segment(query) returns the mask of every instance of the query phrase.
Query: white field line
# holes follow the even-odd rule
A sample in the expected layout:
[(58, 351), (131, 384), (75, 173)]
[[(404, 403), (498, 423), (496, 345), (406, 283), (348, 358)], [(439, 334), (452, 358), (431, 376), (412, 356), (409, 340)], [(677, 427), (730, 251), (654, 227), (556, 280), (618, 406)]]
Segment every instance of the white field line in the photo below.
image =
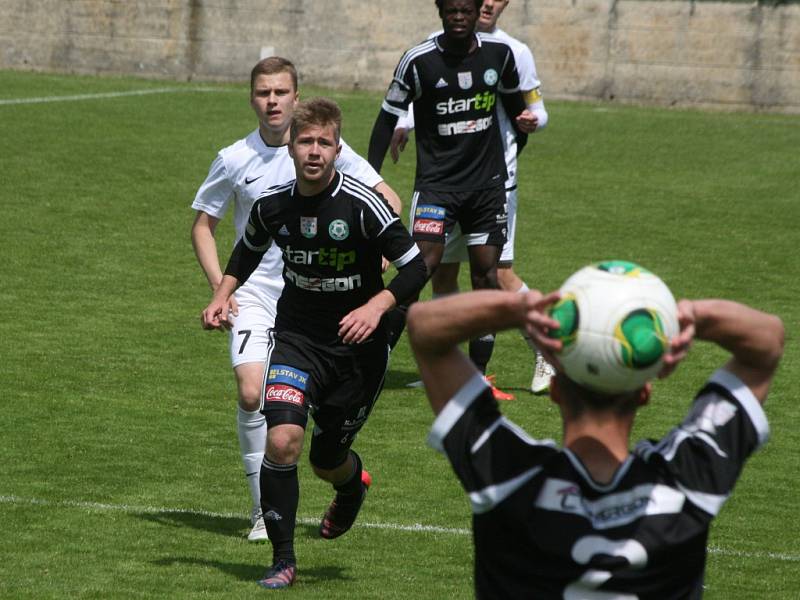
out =
[[(135, 514), (185, 514), (216, 518), (241, 518), (244, 522), (245, 518), (242, 513), (213, 512), (200, 509), (193, 509), (99, 503), (83, 501), (55, 501), (33, 498), (26, 498), (10, 495), (0, 495), (0, 504), (39, 506), (51, 508), (78, 509), (99, 512), (111, 511)], [(393, 531), (430, 533), (456, 535), (471, 535), (471, 530), (463, 528), (454, 528), (417, 524), (406, 525), (391, 523), (380, 523), (358, 522), (354, 526), (360, 528)], [(765, 559), (789, 562), (800, 562), (800, 554), (792, 554), (769, 552), (746, 552), (712, 545), (708, 547), (709, 554), (754, 559)], [(319, 518), (298, 517), (298, 523), (312, 525), (319, 523)]]
[(60, 96), (54, 96), (36, 97), (12, 99), (0, 99), (0, 106), (5, 105), (35, 104), (39, 103), (62, 102), (77, 101), (97, 99), (106, 99), (130, 96), (140, 96), (144, 95), (189, 92), (207, 92), (234, 91), (220, 88), (198, 87), (165, 87), (163, 88), (155, 88), (117, 92), (98, 93)]

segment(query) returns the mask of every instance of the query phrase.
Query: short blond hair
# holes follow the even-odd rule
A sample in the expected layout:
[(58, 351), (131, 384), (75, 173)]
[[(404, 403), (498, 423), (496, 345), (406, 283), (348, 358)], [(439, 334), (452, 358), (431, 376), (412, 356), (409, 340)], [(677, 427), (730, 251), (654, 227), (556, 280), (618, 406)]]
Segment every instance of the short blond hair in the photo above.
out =
[(342, 120), (342, 112), (338, 105), (333, 101), (326, 98), (316, 98), (311, 100), (299, 103), (295, 109), (293, 115), (290, 128), (290, 143), (294, 142), (300, 131), (312, 126), (324, 127), (333, 125), (335, 132), (335, 139), (338, 145), (340, 138)]
[(293, 63), (287, 59), (276, 56), (271, 56), (261, 60), (251, 69), (250, 85), (251, 95), (253, 92), (256, 79), (259, 75), (272, 75), (280, 73), (289, 73), (296, 93), (298, 85), (298, 78), (297, 71)]

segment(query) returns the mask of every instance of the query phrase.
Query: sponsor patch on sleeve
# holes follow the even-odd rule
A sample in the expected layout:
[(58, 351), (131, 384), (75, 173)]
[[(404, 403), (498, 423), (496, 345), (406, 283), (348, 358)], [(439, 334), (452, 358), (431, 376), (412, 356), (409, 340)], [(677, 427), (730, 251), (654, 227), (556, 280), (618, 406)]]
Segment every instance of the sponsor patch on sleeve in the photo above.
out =
[(305, 392), (307, 386), (309, 374), (289, 365), (274, 364), (270, 365), (267, 377), (267, 385), (274, 384), (287, 384)]
[(403, 89), (400, 83), (394, 80), (387, 91), (386, 100), (390, 102), (402, 103), (406, 101), (408, 94), (407, 90)]

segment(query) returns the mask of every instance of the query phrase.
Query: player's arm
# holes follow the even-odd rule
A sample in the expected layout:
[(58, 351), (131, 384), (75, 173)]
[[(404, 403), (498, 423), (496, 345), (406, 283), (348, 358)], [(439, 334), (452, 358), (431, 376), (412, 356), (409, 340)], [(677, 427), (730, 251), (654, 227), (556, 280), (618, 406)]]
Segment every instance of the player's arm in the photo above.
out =
[(272, 240), (271, 235), (264, 225), (263, 217), (260, 212), (264, 204), (258, 200), (252, 208), (248, 222), (243, 236), (236, 244), (226, 267), (223, 277), (212, 298), (211, 302), (202, 314), (203, 327), (207, 329), (230, 329), (229, 311), (233, 310), (233, 293), (239, 286), (245, 282), (256, 268), (269, 248)]
[(407, 61), (405, 54), (397, 68), (373, 127), (370, 139), (368, 153), (368, 161), (376, 171), (380, 172), (387, 150), (390, 146), (395, 127), (399, 118), (407, 115), (409, 106), (414, 98), (414, 89), (415, 84), (413, 74), (414, 67), (411, 61)]
[(400, 214), (402, 210), (402, 201), (398, 194), (383, 180), (372, 188), (383, 196), (396, 214)]
[(398, 162), (400, 155), (404, 150), (409, 140), (409, 132), (414, 129), (413, 103), (409, 107), (406, 116), (398, 118), (392, 137), (390, 145), (390, 155), (394, 163)]
[(339, 334), (345, 343), (360, 343), (368, 339), (377, 327), (383, 315), (398, 304), (403, 303), (417, 296), (427, 281), (427, 270), (421, 253), (398, 217), (387, 210), (386, 215), (388, 219), (378, 220), (372, 212), (364, 216), (362, 224), (368, 235), (372, 234), (377, 238), (383, 256), (388, 257), (397, 269), (397, 273), (387, 286), (370, 299), (367, 303), (345, 315), (340, 322)]
[(723, 368), (736, 376), (750, 389), (757, 400), (762, 404), (766, 399), (773, 377), (783, 353), (784, 341), (784, 327), (780, 318), (733, 301), (712, 299), (690, 301), (684, 300), (679, 303), (679, 320), (681, 324), (681, 333), (672, 343), (671, 354), (664, 358), (668, 368), (673, 368), (684, 357), (693, 338), (713, 342), (733, 355)]
[(387, 150), (390, 146), (395, 126), (397, 122), (398, 116), (387, 111), (382, 108), (379, 113), (373, 126), (370, 138), (368, 152), (368, 161), (373, 168), (378, 172), (380, 172)]
[(534, 326), (544, 333), (548, 327), (556, 328), (559, 324), (547, 316), (545, 308), (557, 299), (557, 292), (543, 297), (540, 292), (534, 290), (526, 294), (500, 291), (483, 291), (463, 293), (425, 302), (417, 302), (410, 307), (407, 321), (409, 338), (431, 406), (435, 414), (440, 413), (447, 403), (477, 372), (475, 366), (461, 351), (458, 346), (461, 342), (490, 333), (512, 328), (524, 328)]
[(192, 207), (196, 212), (195, 218), (191, 228), (191, 239), (196, 257), (213, 291), (220, 283), (222, 279), (222, 272), (219, 259), (215, 236), (217, 226), (231, 201), (235, 199), (235, 192), (232, 181), (221, 152), (213, 160), (206, 178), (197, 191)]
[(196, 257), (213, 292), (219, 285), (223, 276), (218, 255), (215, 236), (216, 228), (220, 220), (201, 210), (197, 210), (191, 230), (191, 240)]

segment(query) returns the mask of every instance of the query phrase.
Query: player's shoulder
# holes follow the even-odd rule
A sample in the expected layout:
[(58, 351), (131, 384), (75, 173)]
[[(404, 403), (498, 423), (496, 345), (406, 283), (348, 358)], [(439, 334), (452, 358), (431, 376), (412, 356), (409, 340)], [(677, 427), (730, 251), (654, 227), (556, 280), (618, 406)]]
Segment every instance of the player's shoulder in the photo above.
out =
[(255, 142), (261, 138), (257, 129), (246, 136), (221, 149), (218, 154), (228, 162), (238, 162), (253, 155), (258, 153), (258, 148)]
[(282, 201), (290, 200), (295, 186), (295, 179), (288, 182), (271, 186), (265, 189), (256, 200), (262, 208), (259, 210), (279, 210), (280, 206), (279, 202)]
[(494, 33), (476, 32), (476, 35), (482, 48), (491, 51), (498, 51), (505, 52), (511, 50), (511, 45), (505, 40), (499, 37)]
[(342, 182), (340, 187), (341, 191), (345, 193), (351, 198), (354, 205), (370, 212), (380, 221), (384, 223), (388, 223), (397, 218), (390, 210), (386, 201), (383, 196), (370, 187), (365, 183), (347, 174), (342, 173)]
[(398, 70), (402, 72), (406, 70), (415, 60), (429, 54), (438, 52), (438, 47), (434, 38), (429, 38), (410, 48), (405, 52), (398, 66)]
[(528, 45), (522, 41), (512, 36), (500, 28), (496, 28), (493, 32), (485, 34), (489, 37), (493, 37), (507, 44), (511, 48), (515, 55), (515, 57), (525, 54), (532, 54), (532, 53)]

